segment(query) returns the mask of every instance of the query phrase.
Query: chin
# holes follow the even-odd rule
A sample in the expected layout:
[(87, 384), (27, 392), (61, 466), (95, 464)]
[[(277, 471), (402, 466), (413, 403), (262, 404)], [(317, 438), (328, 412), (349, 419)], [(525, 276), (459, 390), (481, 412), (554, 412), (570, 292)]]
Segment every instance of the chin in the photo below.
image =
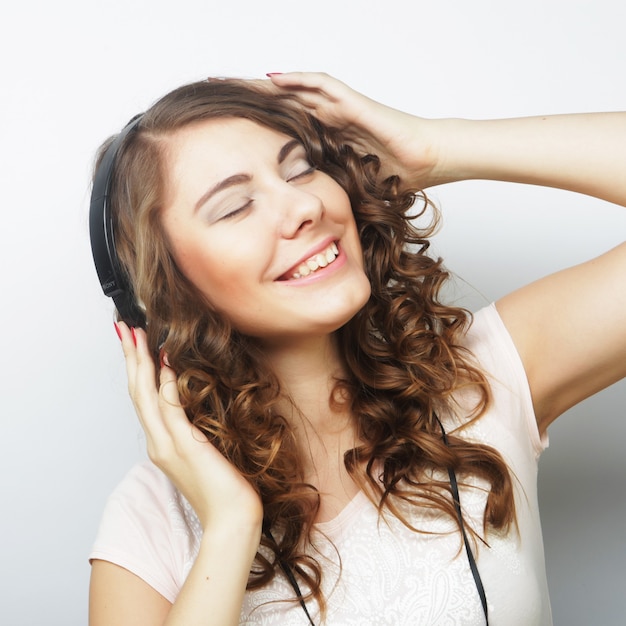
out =
[(360, 297), (354, 299), (342, 314), (338, 315), (335, 321), (333, 332), (340, 329), (351, 321), (364, 307), (367, 303), (371, 294), (368, 282), (368, 289), (361, 294)]

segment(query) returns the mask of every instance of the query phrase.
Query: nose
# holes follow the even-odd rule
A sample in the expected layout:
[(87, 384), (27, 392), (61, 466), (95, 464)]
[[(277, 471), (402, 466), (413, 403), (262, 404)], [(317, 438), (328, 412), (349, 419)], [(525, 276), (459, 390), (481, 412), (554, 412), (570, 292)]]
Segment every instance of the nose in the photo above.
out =
[(275, 208), (280, 235), (285, 238), (290, 239), (295, 237), (301, 232), (313, 226), (321, 220), (325, 210), (322, 198), (309, 189), (294, 185), (285, 181), (277, 191)]

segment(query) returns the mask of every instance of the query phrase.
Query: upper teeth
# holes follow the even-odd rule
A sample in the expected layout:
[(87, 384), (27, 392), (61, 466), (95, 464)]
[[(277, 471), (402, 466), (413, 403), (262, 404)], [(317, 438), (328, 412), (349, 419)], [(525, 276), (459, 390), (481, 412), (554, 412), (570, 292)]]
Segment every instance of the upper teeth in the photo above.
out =
[(295, 279), (307, 276), (320, 268), (325, 267), (334, 261), (338, 255), (338, 250), (337, 246), (334, 242), (329, 245), (327, 249), (313, 256), (298, 266), (297, 270), (292, 274), (292, 278)]

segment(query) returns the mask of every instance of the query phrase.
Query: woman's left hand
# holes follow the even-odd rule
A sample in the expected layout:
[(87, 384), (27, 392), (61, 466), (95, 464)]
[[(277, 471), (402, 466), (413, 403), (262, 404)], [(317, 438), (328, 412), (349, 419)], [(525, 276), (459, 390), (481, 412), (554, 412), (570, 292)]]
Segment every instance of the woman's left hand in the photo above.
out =
[(438, 183), (437, 165), (439, 160), (436, 128), (436, 122), (408, 114), (379, 103), (357, 92), (338, 80), (324, 73), (293, 72), (282, 74), (269, 74), (273, 85), (294, 94), (304, 109), (327, 125), (340, 130), (347, 141), (359, 155), (374, 154), (380, 158), (382, 176), (399, 175), (401, 188), (423, 189)]

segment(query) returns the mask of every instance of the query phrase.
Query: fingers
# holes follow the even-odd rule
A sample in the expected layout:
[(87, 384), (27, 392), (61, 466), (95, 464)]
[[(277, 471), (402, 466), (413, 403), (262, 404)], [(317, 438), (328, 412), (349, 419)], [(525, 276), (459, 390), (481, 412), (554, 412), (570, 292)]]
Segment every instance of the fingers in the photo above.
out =
[(279, 87), (320, 92), (327, 97), (334, 98), (333, 92), (340, 91), (342, 87), (346, 88), (345, 84), (325, 73), (315, 72), (291, 72), (287, 73), (267, 73), (272, 83)]
[(158, 392), (158, 407), (162, 425), (167, 434), (167, 441), (182, 449), (188, 444), (204, 443), (208, 441), (205, 435), (190, 423), (180, 401), (176, 374), (165, 362), (160, 369), (160, 384)]
[(149, 457), (159, 465), (172, 454), (172, 448), (184, 449), (188, 439), (205, 442), (206, 438), (190, 424), (180, 402), (176, 373), (169, 366), (166, 355), (159, 372), (159, 386), (155, 385), (155, 366), (148, 346), (146, 333), (141, 329), (130, 329), (121, 322), (118, 326), (127, 366), (129, 392), (142, 427), (145, 433)]
[(176, 406), (180, 406), (176, 376), (175, 372), (172, 369), (167, 362), (167, 358), (165, 355), (164, 357), (159, 376), (160, 384), (159, 394), (161, 403), (165, 405)]
[(232, 527), (232, 521), (259, 524), (262, 517), (262, 505), (258, 495), (248, 482), (209, 441), (203, 432), (190, 423), (180, 402), (176, 374), (167, 362), (166, 355), (159, 372), (159, 386), (155, 385), (155, 365), (151, 356), (145, 331), (131, 328), (120, 322), (116, 327), (121, 340), (127, 367), (129, 389), (139, 419), (145, 433), (148, 456), (154, 464), (164, 472), (183, 494), (197, 514), (204, 529), (210, 524)]
[(125, 360), (127, 376), (127, 385), (129, 394), (134, 404), (134, 396), (136, 383), (137, 365), (136, 334), (134, 330), (130, 328), (123, 322), (115, 322), (115, 328), (120, 340)]
[(348, 89), (346, 85), (324, 73), (302, 72), (292, 72), (281, 74), (268, 74), (271, 83), (277, 87), (288, 90), (297, 96), (302, 105), (310, 109), (314, 112), (318, 112), (328, 105), (337, 103), (341, 96), (342, 89), (346, 92)]
[(358, 127), (360, 132), (364, 129), (361, 120), (376, 104), (372, 100), (352, 89), (344, 83), (324, 73), (304, 72), (291, 72), (283, 74), (272, 74), (268, 75), (272, 84), (293, 94), (304, 109), (328, 125), (347, 131)]
[[(149, 450), (155, 440), (163, 437), (166, 433), (161, 414), (161, 409), (159, 405), (159, 392), (155, 383), (155, 366), (149, 350), (145, 330), (130, 328), (123, 322), (119, 322), (115, 326), (121, 341), (126, 364), (128, 384), (128, 390), (140, 423), (146, 435)], [(171, 375), (175, 378), (173, 371), (169, 368)]]

